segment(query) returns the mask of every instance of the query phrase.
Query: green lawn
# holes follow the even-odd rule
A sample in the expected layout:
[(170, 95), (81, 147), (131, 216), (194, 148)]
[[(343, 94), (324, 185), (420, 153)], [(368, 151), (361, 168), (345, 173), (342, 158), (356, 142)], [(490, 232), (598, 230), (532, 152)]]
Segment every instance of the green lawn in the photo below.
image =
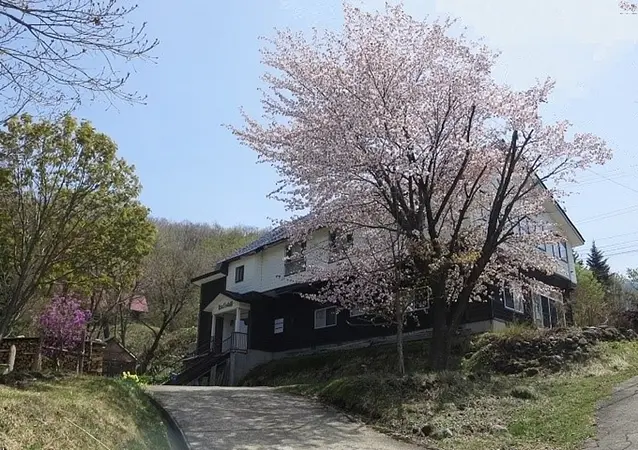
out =
[[(554, 449), (578, 449), (594, 432), (594, 411), (596, 403), (611, 393), (614, 386), (638, 374), (638, 342), (599, 343), (595, 358), (584, 365), (574, 366), (558, 374), (533, 377), (494, 375), (482, 377), (472, 376), (460, 370), (441, 374), (428, 373), (425, 364), (426, 356), (423, 343), (410, 343), (406, 356), (410, 375), (401, 379), (394, 374), (393, 347), (382, 347), (271, 362), (257, 369), (246, 378), (245, 384), (285, 386), (288, 391), (312, 397), (359, 416), (365, 421), (392, 435), (409, 439), (430, 448), (465, 450), (515, 449), (519, 450)], [(452, 431), (452, 437), (432, 436), (448, 431)]]
[(69, 377), (54, 381), (39, 381), (22, 388), (0, 385), (0, 448), (8, 450), (64, 450), (97, 449), (156, 450), (169, 449), (167, 429), (157, 411), (135, 384), (110, 379), (93, 377)]

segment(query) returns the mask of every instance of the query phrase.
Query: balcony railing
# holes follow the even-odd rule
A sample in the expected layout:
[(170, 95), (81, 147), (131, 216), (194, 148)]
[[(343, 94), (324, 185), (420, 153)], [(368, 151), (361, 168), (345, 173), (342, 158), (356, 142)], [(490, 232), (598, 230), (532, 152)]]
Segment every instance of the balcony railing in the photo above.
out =
[(248, 342), (247, 337), (247, 333), (239, 332), (232, 332), (230, 336), (223, 340), (221, 344), (221, 353), (223, 354), (229, 352), (238, 352), (243, 353), (247, 352), (247, 348)]

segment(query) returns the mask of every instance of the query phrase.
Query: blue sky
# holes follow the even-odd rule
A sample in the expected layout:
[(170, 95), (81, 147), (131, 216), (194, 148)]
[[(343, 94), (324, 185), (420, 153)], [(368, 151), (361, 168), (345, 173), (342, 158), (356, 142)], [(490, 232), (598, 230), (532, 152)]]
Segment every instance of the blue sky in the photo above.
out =
[[(144, 186), (142, 201), (151, 208), (153, 215), (176, 220), (267, 226), (285, 213), (280, 204), (265, 197), (275, 186), (276, 176), (269, 166), (257, 164), (254, 152), (239, 145), (223, 124), (240, 124), (239, 107), (258, 113), (260, 79), (259, 36), (270, 35), (275, 27), (338, 27), (341, 21), (340, 0), (274, 0), (218, 2), (191, 0), (188, 8), (175, 8), (171, 2), (143, 2), (135, 18), (148, 23), (149, 35), (160, 38), (156, 64), (135, 63), (129, 88), (148, 94), (147, 105), (117, 104), (115, 109), (99, 102), (83, 106), (76, 114), (91, 121), (118, 143), (121, 155), (134, 164)], [(502, 54), (495, 75), (500, 80), (522, 89), (538, 78), (553, 77), (558, 86), (545, 112), (547, 117), (571, 119), (577, 130), (598, 133), (616, 150), (613, 162), (580, 175), (580, 182), (570, 187), (574, 193), (562, 202), (590, 245), (593, 238), (608, 253), (613, 270), (638, 267), (638, 159), (635, 145), (638, 128), (638, 16), (620, 15), (616, 0), (538, 0), (534, 2), (513, 2), (509, 0), (404, 0), (407, 9), (416, 17), (450, 15), (459, 18), (473, 38), (481, 36)], [(364, 7), (372, 9), (382, 6), (382, 0), (357, 0)]]

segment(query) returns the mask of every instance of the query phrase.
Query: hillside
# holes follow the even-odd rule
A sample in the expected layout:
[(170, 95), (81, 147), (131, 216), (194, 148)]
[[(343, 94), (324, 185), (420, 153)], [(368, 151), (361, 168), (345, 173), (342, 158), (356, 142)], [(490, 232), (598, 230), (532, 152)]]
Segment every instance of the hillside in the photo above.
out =
[[(422, 343), (409, 343), (406, 350), (407, 377), (394, 376), (395, 360), (393, 346), (338, 352), (274, 361), (253, 370), (244, 381), (245, 385), (285, 386), (286, 391), (312, 397), (357, 416), (364, 421), (397, 438), (410, 440), (429, 448), (462, 450), (479, 449), (556, 450), (579, 449), (584, 441), (594, 433), (593, 420), (596, 403), (611, 393), (614, 386), (638, 374), (638, 342), (619, 334), (606, 337), (602, 334), (592, 335), (585, 345), (582, 330), (545, 333), (532, 330), (510, 330), (504, 333), (488, 334), (474, 342), (459, 369), (439, 374), (428, 372), (426, 344)], [(537, 355), (520, 352), (522, 348), (538, 348), (548, 355), (546, 360), (538, 361)], [(504, 360), (513, 360), (521, 370), (509, 375), (499, 369), (512, 372), (512, 366), (499, 364)], [(568, 359), (568, 351), (575, 351), (579, 358)], [(509, 357), (501, 352), (514, 352), (517, 357)], [(557, 357), (563, 362), (556, 366)]]
[(25, 386), (19, 383), (15, 386), (0, 385), (0, 448), (8, 450), (73, 450), (96, 449), (157, 450), (169, 449), (167, 429), (158, 412), (138, 387), (133, 382), (93, 377), (68, 377), (56, 380), (34, 382)]

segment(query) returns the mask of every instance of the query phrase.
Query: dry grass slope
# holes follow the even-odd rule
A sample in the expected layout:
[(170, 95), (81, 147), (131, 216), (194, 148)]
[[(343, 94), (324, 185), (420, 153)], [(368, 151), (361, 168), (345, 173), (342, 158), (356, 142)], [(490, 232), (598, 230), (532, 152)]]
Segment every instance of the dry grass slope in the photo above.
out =
[[(498, 450), (507, 449), (528, 450), (575, 450), (581, 448), (583, 442), (594, 433), (594, 413), (596, 403), (610, 394), (614, 386), (638, 374), (638, 341), (602, 342), (592, 348), (587, 361), (566, 364), (557, 372), (541, 372), (540, 376), (510, 375), (487, 373), (476, 374), (461, 370), (440, 374), (428, 373), (423, 361), (426, 355), (422, 348), (413, 343), (407, 354), (411, 369), (407, 377), (399, 378), (393, 374), (394, 363), (392, 347), (346, 352), (342, 355), (332, 354), (278, 361), (257, 369), (247, 378), (246, 384), (262, 384), (286, 386), (288, 391), (313, 397), (354, 414), (383, 431), (402, 439), (406, 438), (430, 448), (445, 450)], [(530, 339), (528, 330), (521, 330), (521, 339)], [(516, 333), (509, 331), (503, 338), (516, 338)]]
[(38, 382), (21, 389), (0, 385), (0, 448), (8, 450), (72, 450), (97, 449), (158, 450), (169, 449), (166, 427), (157, 412), (137, 386), (117, 380), (83, 377), (70, 377), (55, 381)]

